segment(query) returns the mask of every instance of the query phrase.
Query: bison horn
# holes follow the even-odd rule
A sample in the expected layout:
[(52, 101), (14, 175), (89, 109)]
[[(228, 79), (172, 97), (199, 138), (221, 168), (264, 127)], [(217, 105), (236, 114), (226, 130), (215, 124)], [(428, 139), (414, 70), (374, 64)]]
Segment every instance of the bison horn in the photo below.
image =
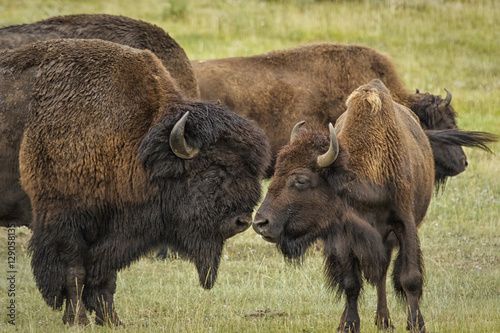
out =
[(438, 107), (441, 111), (448, 107), (450, 105), (452, 97), (451, 93), (445, 88), (444, 90), (446, 91), (447, 95), (445, 99), (440, 103)]
[(452, 95), (449, 90), (448, 91), (445, 87), (444, 90), (446, 91), (447, 95), (445, 99), (446, 105), (449, 105), (450, 104), (452, 99)]
[(170, 146), (175, 155), (183, 159), (191, 159), (195, 157), (199, 152), (199, 148), (189, 146), (186, 141), (184, 136), (185, 126), (186, 121), (189, 114), (187, 111), (182, 117), (174, 126), (170, 135)]
[(324, 154), (317, 157), (317, 163), (319, 167), (324, 168), (330, 166), (337, 158), (339, 151), (339, 146), (337, 138), (334, 127), (331, 123), (329, 123), (330, 141), (330, 145), (328, 151)]
[(291, 142), (293, 142), (295, 139), (297, 135), (299, 129), (304, 125), (305, 121), (300, 121), (294, 126), (291, 132), (290, 141)]

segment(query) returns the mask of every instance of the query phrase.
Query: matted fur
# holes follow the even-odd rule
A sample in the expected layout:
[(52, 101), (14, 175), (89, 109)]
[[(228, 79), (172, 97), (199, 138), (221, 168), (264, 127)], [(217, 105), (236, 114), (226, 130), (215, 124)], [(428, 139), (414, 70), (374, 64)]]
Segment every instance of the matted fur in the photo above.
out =
[[(201, 285), (208, 289), (214, 285), (224, 240), (249, 227), (253, 208), (260, 198), (260, 181), (270, 160), (269, 148), (264, 135), (256, 126), (220, 105), (184, 100), (167, 71), (153, 53), (99, 40), (66, 39), (31, 44), (0, 55), (1, 63), (11, 63), (9, 70), (14, 78), (25, 71), (32, 73), (33, 94), (29, 97), (30, 109), (19, 157), (22, 187), (30, 197), (34, 215), (31, 245), (33, 274), (46, 303), (60, 309), (66, 299), (65, 323), (86, 323), (85, 310), (96, 311), (97, 322), (119, 323), (113, 306), (116, 272), (160, 245), (169, 246), (183, 253), (197, 268)], [(173, 126), (189, 111), (184, 136), (190, 145), (199, 147), (200, 151), (193, 159), (185, 160), (174, 155), (168, 142)], [(72, 306), (80, 301), (80, 312), (76, 313)]]

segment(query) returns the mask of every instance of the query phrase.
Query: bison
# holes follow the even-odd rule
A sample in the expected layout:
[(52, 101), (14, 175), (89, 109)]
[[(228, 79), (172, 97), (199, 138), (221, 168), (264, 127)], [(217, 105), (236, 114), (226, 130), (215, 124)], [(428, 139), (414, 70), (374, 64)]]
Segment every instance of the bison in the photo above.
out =
[(392, 100), (390, 93), (380, 80), (375, 80), (354, 90), (347, 101), (347, 110), (338, 120), (335, 128), (329, 124), (329, 137), (318, 130), (303, 130), (301, 121), (294, 129), (291, 142), (279, 152), (274, 175), (266, 196), (253, 221), (253, 229), (266, 240), (274, 243), (287, 259), (295, 260), (301, 257), (309, 246), (317, 240), (324, 242), (325, 274), (330, 286), (345, 294), (346, 304), (340, 321), (339, 332), (360, 331), (360, 325), (357, 304), (364, 277), (377, 287), (378, 299), (376, 322), (380, 328), (387, 329), (392, 327), (386, 300), (385, 282), (392, 251), (396, 246), (400, 248), (394, 263), (393, 280), (396, 291), (406, 299), (409, 309), (407, 323), (409, 330), (425, 332), (425, 325), (419, 306), (423, 282), (423, 264), (417, 229), (424, 218), (433, 192), (434, 168), (432, 151), (429, 141), (412, 111)]
[(58, 16), (28, 24), (14, 25), (0, 28), (0, 49), (11, 49), (37, 41), (44, 41), (52, 39), (70, 38), (87, 39), (101, 39), (136, 48), (151, 50), (163, 63), (186, 97), (193, 98), (199, 98), (199, 89), (190, 62), (183, 48), (167, 33), (162, 28), (146, 22), (122, 16), (102, 14), (78, 14), (74, 15)]
[(23, 110), (27, 118), (19, 155), (19, 166), (22, 186), (30, 199), (33, 211), (32, 234), (29, 244), (33, 274), (41, 294), (48, 305), (60, 310), (65, 300), (64, 323), (83, 324), (88, 323), (87, 312), (96, 311), (96, 323), (120, 324), (113, 302), (118, 271), (158, 246), (168, 246), (183, 254), (194, 263), (198, 271), (200, 284), (207, 289), (211, 289), (216, 280), (220, 257), (225, 240), (251, 226), (251, 214), (261, 195), (260, 182), (270, 161), (270, 150), (264, 133), (253, 123), (233, 113), (223, 106), (206, 102), (185, 100), (159, 59), (150, 50), (140, 50), (100, 40), (63, 39), (35, 43), (0, 54), (2, 78), (2, 86), (11, 86), (11, 94), (23, 93), (29, 100), (29, 110)]
[(158, 26), (142, 21), (122, 16), (102, 14), (78, 14), (74, 15), (58, 16), (28, 24), (14, 25), (0, 28), (0, 49), (11, 49), (37, 41), (44, 41), (52, 39), (70, 38), (87, 39), (101, 39), (136, 48), (151, 50), (162, 62), (186, 97), (193, 98), (199, 98), (199, 89), (189, 60), (184, 50), (171, 36)]
[(255, 120), (268, 136), (274, 156), (288, 141), (288, 135), (294, 124), (301, 120), (326, 127), (330, 121), (334, 123), (346, 109), (345, 102), (353, 90), (373, 79), (380, 79), (388, 88), (394, 101), (409, 108), (419, 117), (422, 127), (426, 130), (440, 130), (447, 129), (447, 132), (427, 132), (433, 149), (435, 162), (435, 177), (437, 188), (445, 184), (447, 177), (454, 176), (464, 171), (467, 166), (466, 156), (461, 146), (471, 146), (489, 150), (485, 143), (496, 141), (497, 137), (488, 133), (458, 130), (456, 123), (456, 114), (451, 104), (451, 93), (447, 92), (446, 98), (417, 92), (413, 94), (406, 90), (390, 58), (368, 47), (330, 43), (322, 43), (302, 46), (297, 48), (254, 56), (198, 61), (191, 61), (200, 90), (201, 97), (206, 100), (219, 100), (237, 113), (249, 119)]
[[(199, 98), (199, 89), (190, 62), (181, 46), (162, 29), (151, 24), (125, 17), (100, 14), (93, 15), (81, 14), (55, 17), (29, 24), (17, 25), (0, 28), (0, 49), (12, 49), (33, 42), (60, 38), (99, 39), (110, 41), (140, 49), (148, 49), (155, 53), (175, 80), (180, 90), (188, 98)], [(32, 219), (29, 200), (19, 185), (18, 158), (18, 148), (24, 127), (24, 110), (28, 108), (19, 104), (26, 102), (25, 97), (22, 93), (5, 97), (6, 91), (10, 91), (10, 86), (0, 86), (0, 95), (2, 106), (0, 110), (0, 157), (4, 162), (0, 167), (0, 226), (14, 226), (29, 225)], [(30, 82), (17, 80), (17, 84)], [(18, 87), (21, 93), (26, 88)]]

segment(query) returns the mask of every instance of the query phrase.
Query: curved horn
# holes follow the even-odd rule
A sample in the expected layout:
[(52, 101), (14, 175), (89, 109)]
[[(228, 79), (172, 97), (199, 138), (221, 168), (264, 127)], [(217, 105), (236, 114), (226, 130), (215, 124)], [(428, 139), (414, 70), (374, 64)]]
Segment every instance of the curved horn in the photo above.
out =
[(445, 88), (444, 90), (446, 91), (447, 95), (445, 99), (439, 103), (438, 108), (440, 111), (444, 111), (449, 105), (451, 102), (452, 96), (450, 92)]
[(452, 95), (449, 90), (448, 91), (445, 87), (444, 90), (446, 91), (447, 95), (444, 101), (446, 102), (446, 105), (449, 105), (450, 104), (452, 99)]
[(329, 123), (330, 141), (330, 145), (328, 151), (324, 154), (317, 157), (317, 163), (319, 167), (324, 168), (330, 166), (337, 158), (339, 151), (339, 146), (337, 138), (334, 127), (331, 123)]
[(294, 126), (291, 132), (290, 141), (291, 142), (293, 142), (295, 139), (297, 135), (297, 133), (300, 127), (302, 127), (303, 124), (304, 126), (305, 121), (300, 121)]
[(192, 147), (188, 145), (185, 139), (184, 135), (185, 125), (187, 118), (189, 114), (188, 110), (182, 117), (174, 126), (170, 135), (169, 143), (172, 150), (177, 157), (184, 159), (192, 159), (197, 155), (199, 151), (199, 147)]

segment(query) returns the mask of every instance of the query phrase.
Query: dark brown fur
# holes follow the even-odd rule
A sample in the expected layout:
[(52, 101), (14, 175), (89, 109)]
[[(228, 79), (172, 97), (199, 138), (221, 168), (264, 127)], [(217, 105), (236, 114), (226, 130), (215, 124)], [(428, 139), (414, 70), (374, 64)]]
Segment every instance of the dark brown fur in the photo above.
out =
[[(224, 240), (249, 227), (253, 208), (260, 197), (260, 181), (270, 160), (270, 153), (264, 134), (256, 126), (219, 105), (184, 100), (167, 71), (153, 53), (99, 40), (66, 39), (32, 44), (0, 54), (1, 71), (11, 74), (1, 79), (17, 86), (16, 79), (27, 80), (18, 85), (26, 89), (30, 84), (33, 93), (27, 97), (30, 107), (20, 151), (19, 160), (22, 186), (30, 198), (34, 215), (30, 245), (33, 271), (37, 285), (48, 305), (60, 309), (66, 299), (66, 309), (63, 320), (71, 324), (87, 322), (86, 311), (96, 311), (96, 323), (119, 323), (113, 304), (117, 271), (131, 263), (158, 246), (168, 246), (180, 252), (197, 266), (201, 286), (208, 289), (214, 285)], [(190, 145), (199, 148), (199, 153), (191, 159), (182, 159), (175, 155), (169, 145), (169, 137), (175, 123), (189, 111), (184, 135)]]
[(58, 16), (28, 24), (16, 25), (0, 28), (0, 49), (11, 49), (37, 41), (44, 41), (52, 39), (70, 38), (87, 39), (101, 39), (140, 49), (147, 49), (153, 52), (158, 57), (174, 79), (185, 96), (191, 98), (199, 98), (199, 89), (189, 60), (183, 49), (171, 36), (158, 26), (142, 21), (122, 16), (102, 14), (78, 14), (76, 15)]
[(408, 318), (408, 327), (413, 330), (423, 332), (426, 328), (419, 308), (424, 272), (417, 230), (425, 215), (433, 192), (434, 172), (432, 150), (425, 134), (412, 111), (403, 106), (393, 102), (389, 92), (380, 80), (375, 80), (354, 90), (347, 102), (347, 110), (338, 120), (335, 129), (340, 147), (337, 159), (328, 167), (319, 167), (315, 159), (327, 150), (329, 138), (317, 130), (304, 130), (278, 154), (276, 169), (266, 197), (255, 217), (253, 228), (268, 241), (275, 242), (286, 258), (295, 259), (300, 258), (309, 246), (319, 239), (324, 242), (325, 272), (331, 287), (336, 288), (346, 296), (346, 305), (338, 330), (360, 332), (360, 323), (357, 307), (357, 302), (362, 286), (362, 274), (370, 282), (377, 285), (378, 299), (376, 322), (383, 330), (392, 327), (386, 301), (385, 282), (393, 248), (399, 245), (399, 251), (395, 263), (393, 277), (396, 291), (406, 298), (409, 309)]
[[(295, 124), (303, 119), (309, 124), (316, 124), (325, 127), (330, 123), (334, 123), (346, 109), (345, 102), (353, 90), (373, 79), (379, 79), (387, 86), (394, 101), (409, 108), (417, 114), (425, 130), (457, 129), (455, 111), (451, 105), (444, 105), (442, 97), (418, 93), (413, 94), (406, 90), (389, 57), (365, 46), (325, 43), (302, 46), (294, 49), (271, 52), (257, 56), (198, 61), (191, 61), (200, 89), (201, 97), (206, 100), (219, 100), (237, 113), (249, 119), (255, 120), (268, 136), (274, 156), (288, 141), (288, 135)], [(481, 141), (480, 148), (484, 147), (484, 143), (495, 141), (498, 137), (485, 133), (461, 131), (461, 144), (436, 142), (430, 137), (436, 163), (436, 181), (438, 186), (444, 184), (447, 177), (456, 175), (464, 171), (467, 165), (466, 157), (461, 146), (470, 146), (477, 147), (476, 142)], [(447, 159), (439, 158), (447, 155)]]
[[(190, 63), (184, 51), (178, 43), (159, 27), (145, 22), (121, 16), (98, 14), (92, 15), (81, 14), (77, 15), (60, 16), (29, 24), (17, 25), (0, 28), (0, 49), (12, 49), (33, 42), (60, 38), (99, 39), (110, 41), (140, 49), (149, 49), (159, 57), (165, 67), (170, 73), (185, 96), (192, 98), (199, 98), (198, 86)], [(0, 102), (2, 106), (0, 110), (0, 159), (5, 162), (0, 165), (0, 226), (14, 226), (29, 225), (32, 219), (31, 210), (28, 199), (19, 184), (18, 159), (18, 150), (26, 116), (25, 112), (28, 108), (23, 104), (29, 100), (25, 97), (31, 95), (31, 86), (27, 84), (28, 80), (17, 79), (15, 84), (26, 84), (26, 86), (11, 87), (9, 81), (3, 80), (0, 84)], [(2, 73), (4, 77), (11, 74)], [(23, 72), (17, 75), (27, 75)]]

